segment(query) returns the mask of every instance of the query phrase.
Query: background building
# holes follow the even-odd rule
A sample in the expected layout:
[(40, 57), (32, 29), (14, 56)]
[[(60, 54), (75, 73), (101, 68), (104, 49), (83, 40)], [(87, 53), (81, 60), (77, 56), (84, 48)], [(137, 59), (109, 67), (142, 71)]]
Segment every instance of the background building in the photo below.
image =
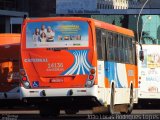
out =
[(56, 7), (56, 0), (0, 0), (0, 33), (11, 33), (9, 32), (16, 33), (20, 33), (21, 31), (21, 24), (23, 20), (23, 16), (26, 15), (28, 15), (30, 17), (46, 17), (55, 15)]
[[(147, 0), (0, 0), (0, 32), (21, 32), (21, 25), (23, 18), (24, 14), (28, 14), (29, 17), (40, 17), (61, 16), (77, 16), (92, 17), (92, 18), (100, 20), (113, 24), (134, 30), (136, 34), (137, 26), (137, 18), (140, 11), (140, 10), (146, 1)], [(143, 39), (144, 39), (149, 42), (149, 39), (153, 39), (159, 42), (160, 38), (159, 32), (160, 30), (160, 26), (159, 28), (160, 22), (160, 0), (149, 0), (142, 12), (139, 23), (139, 33), (140, 35), (142, 30)], [(146, 19), (148, 15), (151, 15), (151, 19), (149, 20)]]
[[(14, 32), (19, 32), (21, 31), (21, 27), (20, 25), (22, 21), (23, 20), (19, 18), (22, 18), (23, 18), (24, 14), (28, 14), (27, 11), (28, 11), (27, 7), (28, 9), (28, 4), (27, 0), (0, 0), (0, 29), (1, 27), (0, 32), (2, 33), (9, 32), (7, 33)], [(14, 18), (18, 18), (17, 20), (12, 21), (13, 19)]]
[[(113, 24), (127, 28), (131, 29), (135, 31), (135, 35), (137, 32), (137, 26), (138, 14), (139, 14), (142, 7), (146, 1), (147, 0), (80, 0), (82, 1), (76, 0), (57, 0), (56, 5), (56, 14), (67, 16), (65, 15), (76, 16), (82, 16), (89, 17), (107, 22)], [(152, 42), (156, 43), (160, 43), (160, 33), (159, 35), (160, 29), (160, 0), (148, 0), (148, 2), (145, 6), (140, 16), (139, 23), (138, 28), (139, 26), (139, 35), (142, 40), (142, 42), (150, 43)], [(150, 15), (150, 19), (146, 19), (149, 17)]]
[(97, 9), (128, 9), (128, 0), (96, 0), (97, 4)]
[[(138, 14), (140, 10), (146, 1), (147, 0), (66, 0), (56, 0), (56, 14)], [(144, 9), (142, 13), (143, 14), (160, 14), (160, 0), (149, 0)]]
[(29, 17), (47, 17), (55, 15), (56, 7), (56, 0), (26, 0), (29, 1), (29, 7), (28, 9)]

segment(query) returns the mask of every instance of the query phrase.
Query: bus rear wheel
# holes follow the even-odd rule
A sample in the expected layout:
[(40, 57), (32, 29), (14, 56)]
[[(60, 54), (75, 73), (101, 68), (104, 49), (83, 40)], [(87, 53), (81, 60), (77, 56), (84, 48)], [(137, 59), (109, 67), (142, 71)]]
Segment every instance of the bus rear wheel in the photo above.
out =
[(110, 101), (110, 105), (106, 106), (109, 107), (107, 109), (107, 113), (105, 114), (110, 115), (114, 114), (114, 105), (115, 95), (115, 91), (114, 84), (112, 84), (111, 92)]
[(133, 85), (131, 85), (130, 92), (130, 102), (128, 106), (128, 110), (125, 112), (121, 112), (121, 114), (131, 114), (131, 113), (133, 109), (134, 104), (133, 91)]

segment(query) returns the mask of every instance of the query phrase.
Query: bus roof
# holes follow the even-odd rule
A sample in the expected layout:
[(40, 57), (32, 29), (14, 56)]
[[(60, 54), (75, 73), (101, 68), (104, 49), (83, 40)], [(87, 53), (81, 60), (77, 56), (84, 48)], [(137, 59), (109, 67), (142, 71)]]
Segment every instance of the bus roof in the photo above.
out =
[(118, 32), (118, 33), (130, 36), (134, 37), (134, 32), (131, 30), (124, 28), (114, 25), (104, 22), (98, 20), (94, 20), (96, 26), (102, 28), (107, 29), (113, 32)]
[(6, 45), (15, 44), (19, 44), (20, 42), (20, 37), (21, 35), (17, 33), (18, 34), (14, 33), (15, 34), (11, 33), (3, 33), (5, 34), (0, 34), (0, 45)]
[(134, 32), (131, 30), (124, 28), (114, 25), (104, 22), (90, 18), (80, 17), (46, 17), (44, 18), (38, 18), (26, 19), (25, 22), (36, 22), (51, 21), (57, 21), (55, 20), (60, 21), (71, 20), (75, 21), (74, 20), (91, 21), (94, 22), (95, 26), (98, 27), (110, 30), (110, 31), (117, 32), (121, 34), (123, 34), (134, 37)]
[(32, 19), (28, 18), (24, 21), (29, 22), (37, 22), (50, 21), (60, 21), (71, 20), (75, 21), (73, 20), (80, 20), (84, 21), (82, 20), (86, 21), (92, 18), (78, 17), (44, 17), (42, 18), (30, 18)]

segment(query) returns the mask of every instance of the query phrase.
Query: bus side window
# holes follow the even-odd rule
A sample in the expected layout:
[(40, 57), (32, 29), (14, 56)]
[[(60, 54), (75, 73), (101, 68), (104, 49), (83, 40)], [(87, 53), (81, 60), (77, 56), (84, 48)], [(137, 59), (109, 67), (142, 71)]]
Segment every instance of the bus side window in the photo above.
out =
[(108, 59), (107, 58), (107, 54), (108, 56), (107, 51), (106, 41), (107, 42), (106, 36), (107, 38), (107, 33), (104, 31), (102, 31), (102, 39), (101, 44), (102, 48), (101, 46), (102, 52), (103, 61), (104, 60)]
[(123, 43), (123, 36), (121, 34), (119, 37), (119, 60), (122, 64), (124, 61), (124, 56)]
[(0, 61), (0, 80), (2, 80), (2, 63)]
[(108, 34), (109, 48), (109, 60), (114, 60), (114, 52), (113, 39), (113, 34), (111, 33)]
[(137, 64), (136, 61), (137, 61), (136, 58), (136, 43), (134, 37), (132, 40), (132, 50), (133, 58), (132, 56), (133, 60), (133, 64)]
[(124, 57), (125, 63), (129, 63), (129, 59), (128, 50), (128, 42), (127, 37), (124, 37), (123, 43), (124, 47)]
[(0, 80), (3, 82), (11, 82), (12, 81), (12, 77), (11, 74), (13, 71), (13, 62), (9, 61), (4, 61), (6, 62), (0, 62)]
[(97, 47), (97, 51), (98, 57), (97, 55), (98, 59), (103, 59), (102, 54), (101, 40), (101, 30), (100, 29), (96, 29), (96, 35)]
[(129, 63), (133, 64), (131, 63), (133, 63), (133, 59), (132, 48), (132, 38), (128, 38), (128, 51)]
[(109, 58), (109, 40), (107, 39), (108, 33), (106, 37), (105, 39), (106, 39), (105, 43), (105, 47), (106, 55), (105, 60), (108, 60)]
[(113, 35), (114, 48), (115, 61), (119, 62), (117, 61), (119, 61), (118, 48), (118, 35), (116, 34)]

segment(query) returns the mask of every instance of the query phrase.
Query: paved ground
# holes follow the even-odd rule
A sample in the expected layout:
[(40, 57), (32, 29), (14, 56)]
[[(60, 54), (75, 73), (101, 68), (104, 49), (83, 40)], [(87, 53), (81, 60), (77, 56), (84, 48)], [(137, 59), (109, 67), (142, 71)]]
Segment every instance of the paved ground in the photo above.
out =
[(63, 110), (61, 113), (59, 117), (55, 118), (50, 117), (46, 117), (44, 118), (40, 117), (39, 112), (38, 110), (22, 110), (16, 109), (12, 110), (4, 109), (6, 110), (2, 109), (1, 108), (0, 113), (1, 115), (0, 120), (54, 120), (63, 120), (61, 119), (70, 120), (80, 120), (91, 119), (89, 120), (97, 119), (95, 120), (102, 119), (100, 120), (108, 119), (123, 120), (125, 119), (130, 120), (128, 119), (137, 120), (144, 120), (142, 119), (151, 120), (159, 120), (160, 118), (160, 110), (156, 109), (137, 109), (133, 110), (132, 114), (130, 115), (126, 115), (116, 114), (112, 116), (101, 115), (101, 116), (91, 114), (92, 112), (88, 110), (89, 111), (81, 111), (76, 115), (65, 115)]
[(104, 120), (109, 119), (109, 120), (113, 119), (118, 120), (125, 120), (123, 119), (130, 120), (160, 120), (160, 105), (149, 105), (151, 106), (146, 106), (142, 108), (143, 107), (135, 107), (131, 115), (122, 115), (118, 113), (112, 116), (100, 115), (100, 116), (91, 114), (93, 112), (89, 110), (77, 112), (79, 113), (75, 115), (66, 115), (64, 111), (62, 111), (60, 112), (60, 116), (56, 118), (50, 117), (49, 116), (42, 118), (39, 114), (40, 112), (34, 108), (33, 107), (27, 108), (6, 108), (0, 109), (0, 120), (54, 120), (64, 120), (62, 119), (69, 120)]

